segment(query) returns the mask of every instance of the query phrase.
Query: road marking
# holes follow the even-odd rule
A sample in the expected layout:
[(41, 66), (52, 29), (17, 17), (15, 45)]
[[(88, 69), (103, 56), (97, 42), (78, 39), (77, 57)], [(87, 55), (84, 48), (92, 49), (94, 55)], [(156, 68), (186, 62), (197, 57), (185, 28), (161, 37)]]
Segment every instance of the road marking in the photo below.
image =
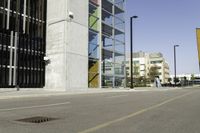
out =
[(17, 110), (26, 109), (39, 108), (48, 107), (57, 106), (70, 104), (70, 102), (65, 102), (61, 103), (50, 104), (42, 105), (33, 106), (21, 107), (12, 108), (4, 109), (0, 109), (0, 112), (6, 111), (10, 111)]
[(125, 97), (129, 95), (117, 95), (115, 96), (111, 96), (107, 98), (114, 98)]
[(193, 93), (196, 93), (194, 92), (190, 92), (185, 94), (172, 98), (160, 103), (149, 107), (141, 110), (137, 112), (132, 113), (126, 116), (113, 120), (106, 122), (91, 128), (85, 130), (78, 133), (90, 133), (101, 129), (109, 126), (116, 123), (123, 121), (136, 116), (142, 114), (146, 112), (157, 108), (164, 105), (174, 101), (181, 98), (189, 95)]

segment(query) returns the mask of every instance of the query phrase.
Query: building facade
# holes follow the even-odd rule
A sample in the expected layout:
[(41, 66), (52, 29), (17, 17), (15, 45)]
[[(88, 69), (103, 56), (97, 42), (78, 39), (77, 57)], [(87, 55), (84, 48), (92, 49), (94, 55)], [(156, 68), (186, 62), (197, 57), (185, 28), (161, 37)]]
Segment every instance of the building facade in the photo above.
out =
[(89, 56), (89, 69), (88, 73), (89, 81), (89, 87), (120, 87), (124, 86), (125, 76), (125, 67), (124, 63), (125, 57), (125, 31), (124, 8), (124, 0), (89, 0)]
[(45, 64), (43, 59), (45, 55), (46, 47), (46, 0), (1, 0), (0, 3), (0, 88), (11, 87), (17, 87), (16, 86), (29, 88), (30, 87), (35, 87), (40, 88), (45, 86)]
[(0, 59), (0, 87), (3, 88), (7, 87), (40, 88), (62, 91), (69, 89), (98, 88), (107, 87), (123, 87), (125, 79), (125, 32), (124, 9), (124, 0), (0, 0)]
[(152, 53), (148, 55), (150, 56), (149, 57), (150, 67), (155, 66), (159, 69), (158, 70), (159, 75), (158, 75), (161, 81), (161, 83), (168, 83), (168, 79), (170, 78), (169, 66), (167, 62), (165, 60), (162, 54), (160, 53)]
[[(133, 53), (133, 74), (135, 78), (142, 77), (147, 77), (148, 75), (147, 76), (148, 72), (148, 55), (144, 52), (140, 51), (140, 52)], [(130, 67), (130, 60), (129, 56), (126, 57), (128, 57), (126, 61), (126, 65), (127, 77), (130, 77), (131, 70), (129, 69)]]
[[(169, 66), (167, 62), (165, 60), (162, 54), (160, 53), (146, 53), (141, 51), (139, 52), (133, 53), (133, 75), (135, 78), (144, 77), (149, 78), (149, 71), (151, 67), (155, 67), (156, 65), (159, 75), (157, 75), (161, 80), (162, 83), (166, 83), (168, 82), (168, 78), (170, 78), (169, 71)], [(130, 58), (127, 58), (126, 61), (127, 78), (128, 77), (130, 77), (130, 74), (131, 72), (129, 68), (130, 68)]]
[[(47, 50), (47, 55), (52, 62), (47, 66), (47, 88), (91, 88), (114, 87), (119, 87), (124, 86), (125, 74), (124, 59), (125, 61), (125, 32), (124, 9), (124, 0), (66, 0), (60, 0), (59, 5), (60, 8), (58, 10), (54, 10), (58, 3), (56, 0), (48, 2), (48, 28), (48, 32), (47, 39), (48, 43)], [(52, 81), (52, 77), (56, 77), (53, 83)]]

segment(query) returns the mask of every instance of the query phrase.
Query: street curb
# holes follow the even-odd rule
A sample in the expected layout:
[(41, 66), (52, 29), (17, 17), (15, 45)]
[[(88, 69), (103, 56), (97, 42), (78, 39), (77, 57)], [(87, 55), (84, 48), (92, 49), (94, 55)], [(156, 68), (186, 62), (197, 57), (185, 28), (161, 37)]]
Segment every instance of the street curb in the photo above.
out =
[[(28, 90), (16, 91), (9, 91), (4, 93), (4, 92), (1, 94), (5, 94), (9, 96), (0, 96), (0, 100), (12, 99), (27, 98), (45, 97), (56, 96), (74, 95), (95, 94), (108, 93), (112, 93), (129, 92), (141, 92), (158, 91), (167, 91), (183, 89), (184, 88), (150, 88), (146, 89), (148, 88), (142, 89), (142, 88), (140, 89), (122, 89), (116, 90), (118, 89), (99, 90), (85, 90), (79, 91), (59, 92), (47, 91), (43, 91), (43, 93), (44, 94), (38, 94), (34, 92), (35, 94), (22, 94), (24, 93), (28, 93), (26, 92), (30, 93), (29, 92)], [(10, 96), (8, 95), (12, 93), (14, 93), (14, 95), (10, 95)], [(46, 95), (44, 92), (48, 93)], [(20, 93), (18, 94), (15, 93)], [(36, 91), (38, 91), (37, 89)], [(31, 90), (30, 92), (31, 93)]]

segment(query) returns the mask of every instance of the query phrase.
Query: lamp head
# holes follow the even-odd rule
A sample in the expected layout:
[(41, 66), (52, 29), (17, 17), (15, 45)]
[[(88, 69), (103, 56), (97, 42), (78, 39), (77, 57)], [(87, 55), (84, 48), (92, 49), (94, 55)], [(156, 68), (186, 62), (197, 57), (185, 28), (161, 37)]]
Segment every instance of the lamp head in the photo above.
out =
[(133, 16), (130, 18), (138, 18), (138, 16)]

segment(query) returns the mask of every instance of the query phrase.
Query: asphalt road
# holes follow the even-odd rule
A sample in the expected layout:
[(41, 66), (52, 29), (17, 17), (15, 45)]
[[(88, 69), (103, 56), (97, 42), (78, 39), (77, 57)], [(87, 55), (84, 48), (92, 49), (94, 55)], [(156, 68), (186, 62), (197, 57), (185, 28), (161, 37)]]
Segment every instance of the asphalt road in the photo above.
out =
[[(183, 89), (163, 91), (128, 92), (91, 94), (43, 97), (10, 99), (0, 100), (0, 133), (200, 133), (200, 88), (189, 88), (187, 89)], [(42, 123), (32, 123), (17, 121), (18, 120), (38, 116), (55, 118), (54, 120)]]

